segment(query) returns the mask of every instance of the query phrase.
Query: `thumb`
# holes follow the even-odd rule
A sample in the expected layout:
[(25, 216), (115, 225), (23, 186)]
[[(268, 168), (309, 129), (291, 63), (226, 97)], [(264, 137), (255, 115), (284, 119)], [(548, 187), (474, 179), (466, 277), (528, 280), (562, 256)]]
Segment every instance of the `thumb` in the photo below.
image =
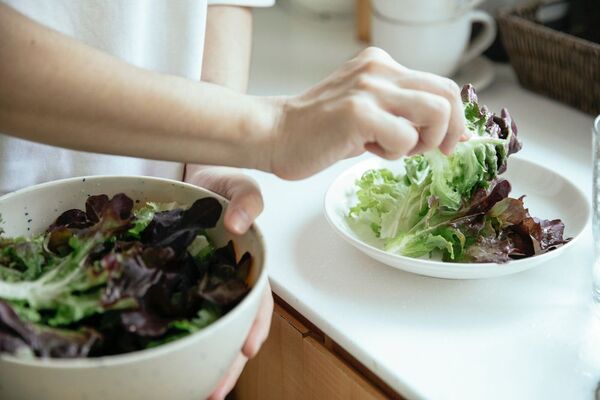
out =
[(231, 187), (227, 191), (230, 199), (230, 203), (225, 213), (224, 220), (225, 227), (231, 232), (235, 234), (244, 234), (263, 210), (263, 199), (257, 184), (254, 180), (246, 176), (240, 176), (240, 178), (231, 180)]

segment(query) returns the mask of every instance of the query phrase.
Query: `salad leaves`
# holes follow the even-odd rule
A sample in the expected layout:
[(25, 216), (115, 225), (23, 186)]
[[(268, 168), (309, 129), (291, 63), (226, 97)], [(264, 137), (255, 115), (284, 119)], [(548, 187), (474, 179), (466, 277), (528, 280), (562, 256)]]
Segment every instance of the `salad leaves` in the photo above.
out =
[(248, 291), (246, 280), (252, 260), (250, 253), (244, 254), (238, 262), (232, 242), (217, 249), (206, 235), (206, 230), (215, 226), (222, 212), (221, 204), (213, 198), (199, 199), (186, 209), (170, 204), (147, 203), (134, 211), (134, 202), (123, 193), (110, 198), (106, 195), (90, 196), (85, 205), (85, 211), (76, 209), (66, 211), (42, 234), (31, 237), (8, 238), (0, 235), (0, 351), (23, 356), (56, 357), (80, 357), (119, 354), (155, 346), (172, 341), (206, 327), (236, 305)]
[(454, 152), (447, 156), (437, 150), (404, 158), (404, 171), (397, 175), (386, 169), (367, 171), (356, 183), (356, 204), (351, 208), (348, 216), (351, 224), (358, 231), (366, 225), (387, 251), (410, 257), (420, 257), (441, 254), (442, 260), (458, 262), (494, 262), (501, 263), (517, 258), (528, 257), (551, 250), (567, 242), (563, 238), (564, 224), (559, 220), (541, 220), (531, 217), (522, 200), (508, 197), (511, 189), (510, 183), (499, 176), (506, 170), (509, 156), (519, 151), (522, 145), (517, 135), (517, 127), (505, 108), (499, 115), (492, 114), (485, 106), (480, 106), (472, 85), (466, 85), (462, 91), (467, 128), (472, 136), (469, 140), (458, 144)]

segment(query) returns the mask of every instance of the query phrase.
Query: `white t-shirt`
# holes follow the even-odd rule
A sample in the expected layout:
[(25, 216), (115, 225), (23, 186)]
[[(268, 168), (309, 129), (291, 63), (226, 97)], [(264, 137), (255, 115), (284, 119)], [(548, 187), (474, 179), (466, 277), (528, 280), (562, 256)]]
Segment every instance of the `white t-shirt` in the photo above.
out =
[[(54, 0), (0, 0), (37, 22), (54, 29), (139, 67), (198, 80), (201, 72), (207, 5), (214, 4), (227, 4), (249, 6), (270, 6), (276, 0)], [(146, 175), (182, 179), (183, 165), (179, 163), (153, 161), (128, 157), (104, 155), (68, 150), (27, 141), (0, 134), (0, 194), (45, 181), (76, 176), (105, 174), (126, 175)]]

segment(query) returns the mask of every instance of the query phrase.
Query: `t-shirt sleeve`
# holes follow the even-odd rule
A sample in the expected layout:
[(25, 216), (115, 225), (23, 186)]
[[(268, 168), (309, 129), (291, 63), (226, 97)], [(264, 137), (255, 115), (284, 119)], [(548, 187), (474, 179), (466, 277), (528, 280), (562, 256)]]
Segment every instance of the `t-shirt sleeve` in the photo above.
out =
[(208, 0), (208, 5), (232, 5), (236, 6), (257, 7), (268, 7), (274, 5), (275, 0)]

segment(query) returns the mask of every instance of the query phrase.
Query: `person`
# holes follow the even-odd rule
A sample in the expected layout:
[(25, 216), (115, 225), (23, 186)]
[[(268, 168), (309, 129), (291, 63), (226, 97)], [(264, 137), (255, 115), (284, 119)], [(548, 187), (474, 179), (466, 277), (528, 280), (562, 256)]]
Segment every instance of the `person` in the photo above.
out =
[[(449, 79), (405, 68), (380, 49), (369, 47), (301, 95), (261, 97), (245, 94), (248, 78), (251, 43), (251, 6), (270, 6), (275, 0), (157, 0), (150, 2), (139, 0), (70, 1), (0, 0), (0, 133), (0, 192), (4, 193), (49, 180), (73, 176), (100, 174), (152, 175), (182, 180), (211, 189), (232, 199), (225, 216), (225, 226), (234, 233), (244, 233), (264, 207), (257, 184), (235, 168), (251, 168), (267, 171), (287, 180), (306, 178), (340, 160), (368, 151), (390, 160), (435, 148), (449, 154), (466, 129), (458, 87)], [(211, 397), (220, 400), (232, 389), (248, 357), (255, 355), (268, 334), (273, 301), (269, 290), (241, 353)]]

